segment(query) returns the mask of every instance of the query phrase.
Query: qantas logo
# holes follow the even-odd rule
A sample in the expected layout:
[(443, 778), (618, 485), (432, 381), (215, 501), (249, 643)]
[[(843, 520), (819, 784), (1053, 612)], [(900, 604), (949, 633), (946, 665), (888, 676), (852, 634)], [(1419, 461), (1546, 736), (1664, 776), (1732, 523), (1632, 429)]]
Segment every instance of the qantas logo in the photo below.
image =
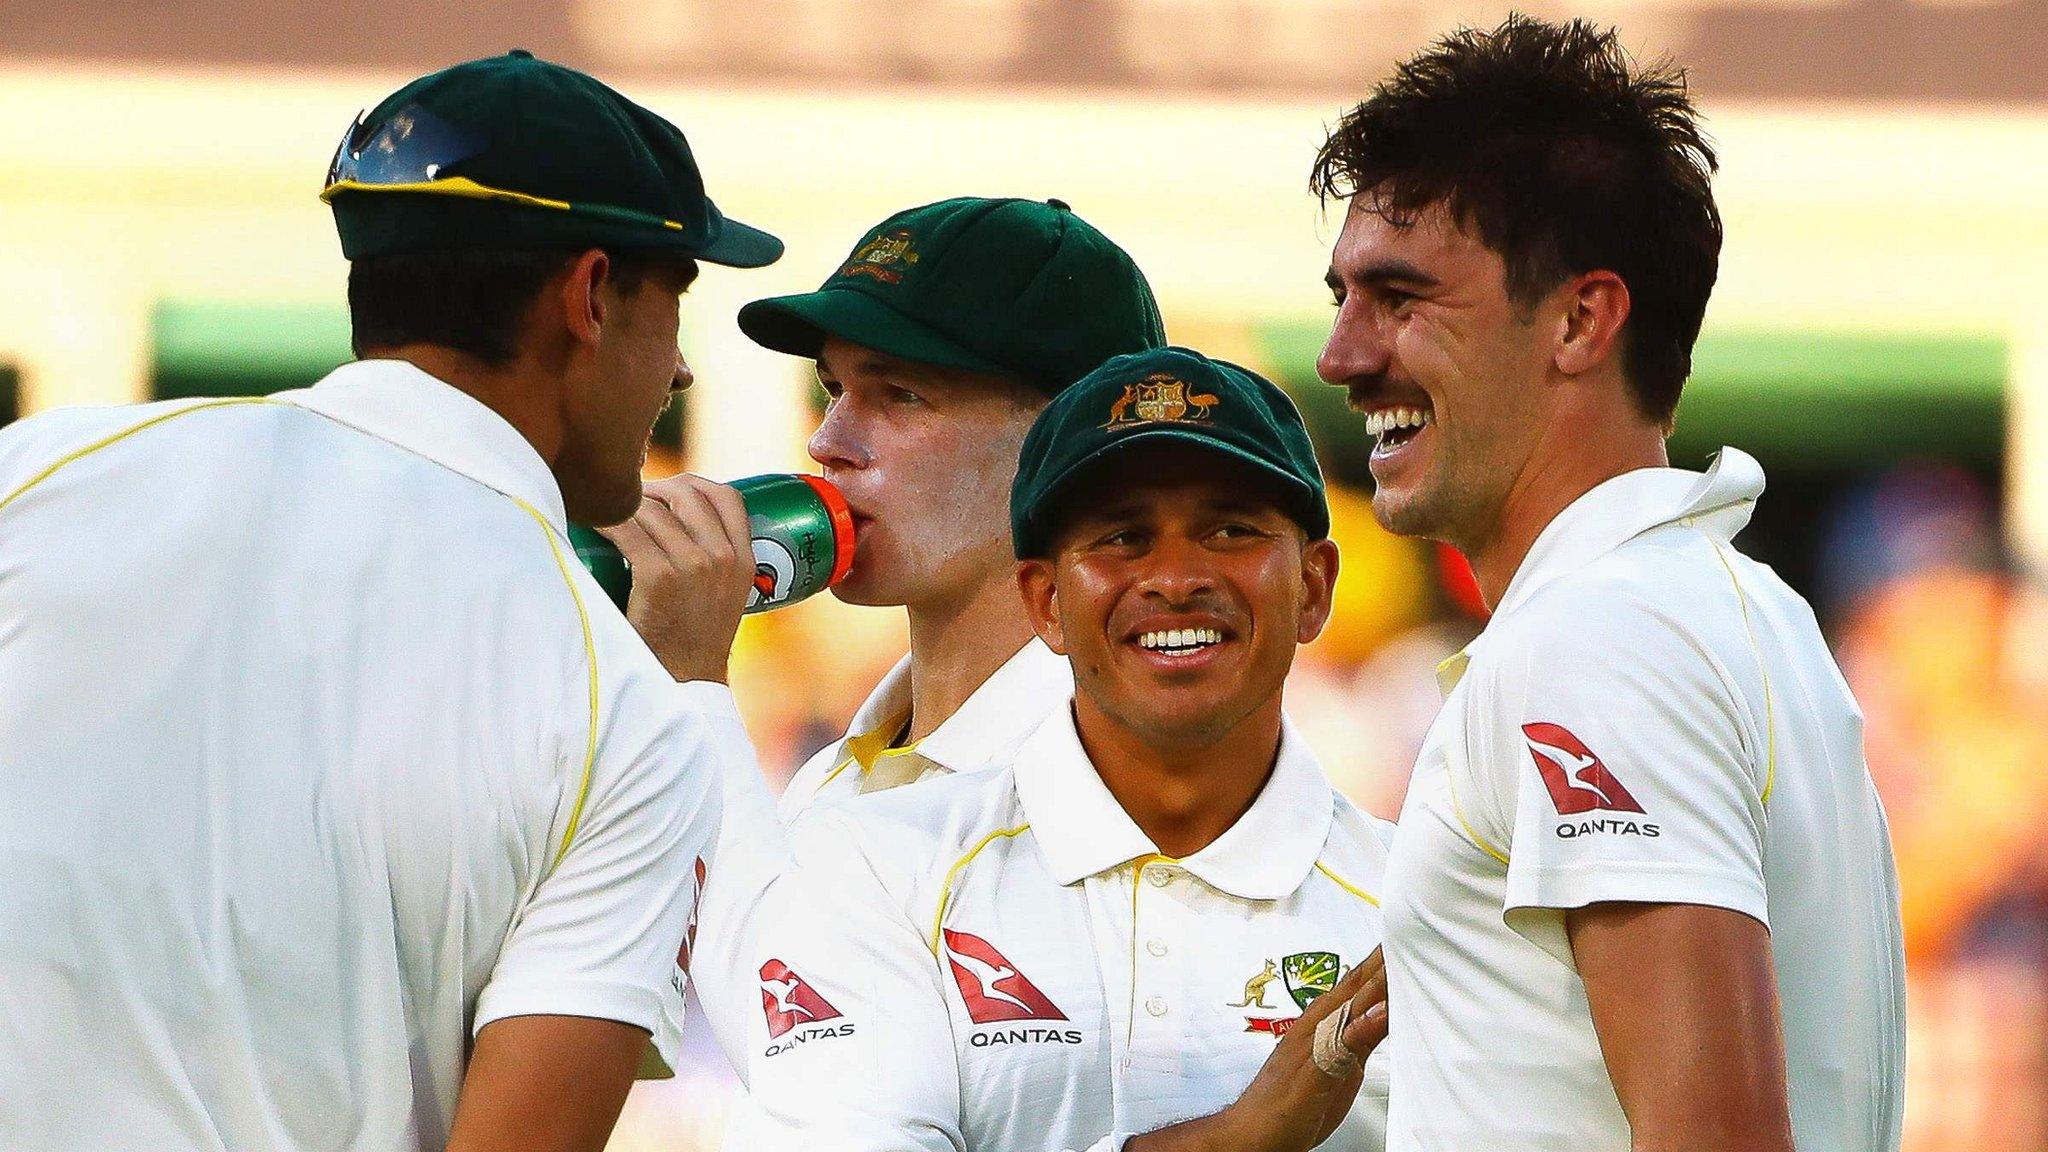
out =
[(1019, 1020), (1068, 1020), (1065, 1016), (1042, 992), (987, 941), (968, 933), (945, 929), (943, 936), (946, 956), (972, 1021), (979, 1024)]
[(685, 936), (677, 954), (676, 967), (680, 972), (688, 972), (697, 931), (702, 898), (707, 877), (707, 863), (701, 855), (694, 861), (694, 875), (695, 883), (690, 914), (687, 922)]
[(763, 1007), (770, 1039), (779, 1038), (799, 1025), (837, 1018), (842, 1014), (780, 959), (769, 959), (759, 971)]
[(1570, 731), (1559, 725), (1547, 723), (1531, 723), (1523, 726), (1522, 731), (1533, 760), (1560, 816), (1571, 816), (1597, 810), (1640, 814), (1646, 811), (1602, 762)]

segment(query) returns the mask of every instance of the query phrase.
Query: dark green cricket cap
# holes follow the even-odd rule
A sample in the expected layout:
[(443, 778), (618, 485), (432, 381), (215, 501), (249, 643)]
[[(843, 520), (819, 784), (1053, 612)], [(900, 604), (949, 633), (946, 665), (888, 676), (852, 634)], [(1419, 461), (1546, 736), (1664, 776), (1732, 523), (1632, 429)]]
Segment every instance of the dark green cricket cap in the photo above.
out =
[(1014, 548), (1019, 559), (1045, 555), (1054, 527), (1049, 515), (1071, 488), (1105, 460), (1138, 445), (1169, 443), (1192, 446), (1249, 467), (1277, 482), (1287, 512), (1313, 541), (1328, 536), (1330, 521), (1324, 479), (1299, 411), (1284, 391), (1254, 372), (1185, 348), (1170, 346), (1117, 357), (1101, 365), (1051, 401), (1026, 435), (1010, 499)]
[(1051, 395), (1113, 356), (1164, 345), (1163, 327), (1149, 284), (1128, 254), (1058, 200), (956, 198), (900, 212), (872, 228), (818, 291), (754, 301), (740, 309), (739, 326), (750, 338), (769, 349), (814, 359), (828, 335), (920, 363), (1014, 377)]
[(432, 73), (401, 88), (359, 119), (337, 150), (322, 197), (332, 206), (345, 257), (352, 260), (388, 254), (485, 248), (613, 247), (669, 250), (704, 261), (738, 267), (766, 266), (782, 255), (783, 243), (772, 235), (723, 216), (708, 197), (686, 138), (674, 125), (587, 75), (517, 50)]

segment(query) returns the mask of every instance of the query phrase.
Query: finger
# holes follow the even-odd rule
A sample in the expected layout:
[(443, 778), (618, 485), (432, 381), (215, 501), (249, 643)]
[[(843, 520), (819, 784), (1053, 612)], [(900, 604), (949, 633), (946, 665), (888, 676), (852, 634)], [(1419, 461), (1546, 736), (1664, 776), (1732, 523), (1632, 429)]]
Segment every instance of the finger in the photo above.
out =
[(686, 557), (701, 565), (702, 557), (718, 567), (728, 566), (732, 560), (732, 548), (713, 507), (703, 494), (686, 485), (677, 485), (643, 503), (640, 517), (648, 524), (651, 533), (681, 565)]
[(619, 524), (595, 529), (624, 554), (629, 564), (636, 566), (658, 560), (663, 556), (661, 548), (649, 535), (646, 528), (639, 521), (637, 516)]
[(752, 533), (744, 500), (738, 491), (731, 486), (698, 479), (704, 492), (718, 515), (727, 537), (736, 555), (746, 559), (750, 568), (752, 556)]
[(1370, 1005), (1361, 1012), (1354, 1012), (1340, 1036), (1344, 1046), (1362, 1062), (1388, 1035), (1389, 1021), (1388, 1005), (1383, 999)]
[(1359, 1058), (1342, 1040), (1349, 1021), (1352, 1003), (1345, 999), (1333, 1014), (1315, 1025), (1311, 1053), (1312, 1062), (1323, 1075), (1335, 1080), (1347, 1079), (1359, 1070)]

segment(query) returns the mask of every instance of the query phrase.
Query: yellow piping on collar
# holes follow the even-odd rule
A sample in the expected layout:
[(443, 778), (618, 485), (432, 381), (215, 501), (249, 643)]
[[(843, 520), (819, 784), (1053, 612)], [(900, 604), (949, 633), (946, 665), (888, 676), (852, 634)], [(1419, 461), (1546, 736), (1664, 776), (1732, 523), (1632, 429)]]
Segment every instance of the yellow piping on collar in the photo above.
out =
[(993, 831), (985, 836), (951, 866), (946, 875), (934, 915), (929, 946), (935, 958), (940, 954), (943, 920), (950, 903), (953, 887), (959, 875), (975, 857), (997, 839), (1017, 836), (1028, 830), (1031, 826), (1027, 823), (1009, 828)]

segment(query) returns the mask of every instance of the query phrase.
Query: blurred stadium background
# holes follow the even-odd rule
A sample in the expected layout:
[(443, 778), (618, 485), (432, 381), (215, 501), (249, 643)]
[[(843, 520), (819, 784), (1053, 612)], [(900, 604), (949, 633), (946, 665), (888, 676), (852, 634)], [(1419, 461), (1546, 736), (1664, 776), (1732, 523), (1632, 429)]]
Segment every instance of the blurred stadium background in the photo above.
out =
[[(822, 398), (801, 364), (747, 344), (731, 319), (747, 298), (814, 286), (872, 222), (900, 207), (957, 194), (1059, 196), (1123, 243), (1153, 278), (1175, 341), (1257, 366), (1293, 389), (1321, 438), (1347, 563), (1336, 624), (1300, 661), (1289, 703), (1348, 792), (1389, 816), (1437, 699), (1429, 669), (1481, 624), (1457, 559), (1380, 533), (1370, 519), (1362, 431), (1312, 373), (1329, 314), (1321, 277), (1335, 226), (1305, 190), (1309, 157), (1328, 123), (1396, 58), (1457, 23), (1492, 23), (1501, 9), (1403, 0), (509, 0), (486, 6), (391, 0), (314, 7), (240, 0), (0, 2), (0, 422), (53, 405), (273, 390), (308, 383), (348, 355), (342, 260), (316, 193), (332, 148), (353, 115), (417, 72), (517, 45), (593, 71), (685, 128), (721, 206), (786, 237), (790, 255), (761, 273), (711, 269), (686, 304), (684, 343), (700, 382), (663, 424), (654, 472), (687, 467), (721, 478), (808, 467), (802, 445)], [(2048, 1149), (2048, 518), (2048, 0), (1638, 0), (1540, 12), (1614, 21), (1638, 52), (1687, 62), (1723, 158), (1718, 190), (1730, 237), (1672, 453), (1690, 466), (1726, 442), (1762, 458), (1772, 485), (1742, 543), (1812, 599), (1868, 715), (1869, 755), (1891, 815), (1903, 884), (1912, 996), (1908, 1149)], [(904, 641), (898, 617), (821, 599), (747, 624), (734, 678), (768, 770), (779, 779), (840, 728)], [(715, 1146), (732, 1081), (701, 1034), (694, 1066), (636, 1092), (613, 1147), (683, 1151)]]

